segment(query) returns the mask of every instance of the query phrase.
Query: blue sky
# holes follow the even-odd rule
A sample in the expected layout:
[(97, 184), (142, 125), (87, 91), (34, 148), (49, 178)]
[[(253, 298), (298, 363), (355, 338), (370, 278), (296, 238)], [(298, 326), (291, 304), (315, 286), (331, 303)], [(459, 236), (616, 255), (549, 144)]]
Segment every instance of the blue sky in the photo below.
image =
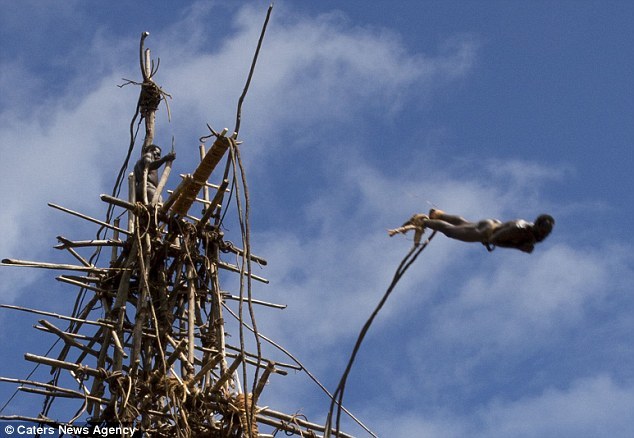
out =
[[(260, 330), (292, 351), (330, 390), (334, 389), (360, 329), (385, 290), (398, 263), (411, 245), (411, 236), (388, 238), (385, 230), (399, 225), (411, 215), (434, 206), (470, 218), (530, 219), (546, 211), (557, 219), (555, 230), (531, 255), (499, 249), (490, 254), (480, 245), (462, 244), (438, 235), (405, 276), (370, 329), (348, 383), (345, 405), (381, 437), (627, 436), (634, 429), (633, 242), (631, 234), (634, 59), (631, 48), (634, 6), (624, 1), (482, 1), (322, 2), (277, 0), (245, 107), (241, 132), (252, 200), (252, 247), (270, 263), (261, 273), (271, 285), (255, 287), (256, 298), (289, 304), (285, 311), (261, 309), (256, 317)], [(163, 106), (159, 112), (157, 142), (168, 146), (174, 135), (178, 155), (174, 173), (192, 172), (197, 158), (197, 139), (206, 133), (205, 122), (216, 128), (233, 127), (236, 108), (268, 2), (220, 2), (108, 3), (87, 1), (45, 2), (0, 0), (0, 91), (0, 173), (3, 184), (1, 257), (70, 262), (69, 256), (52, 250), (57, 234), (80, 240), (94, 236), (95, 228), (46, 207), (49, 201), (102, 218), (106, 208), (97, 195), (110, 192), (128, 144), (128, 130), (139, 89), (116, 87), (126, 79), (138, 79), (137, 41), (142, 30), (152, 33), (146, 43), (162, 63), (156, 81), (172, 95), (170, 124)], [(0, 301), (58, 312), (69, 312), (76, 292), (53, 281), (54, 273), (1, 268)], [(53, 340), (31, 328), (37, 317), (0, 311), (0, 375), (23, 378), (32, 368), (21, 358), (25, 351), (43, 355)], [(315, 422), (324, 421), (329, 401), (307, 378), (300, 374), (271, 379), (263, 403), (288, 412), (302, 412)], [(20, 395), (8, 411), (37, 414), (39, 400)], [(1, 385), (2, 405), (14, 388)], [(353, 423), (345, 422), (351, 432), (365, 436)]]

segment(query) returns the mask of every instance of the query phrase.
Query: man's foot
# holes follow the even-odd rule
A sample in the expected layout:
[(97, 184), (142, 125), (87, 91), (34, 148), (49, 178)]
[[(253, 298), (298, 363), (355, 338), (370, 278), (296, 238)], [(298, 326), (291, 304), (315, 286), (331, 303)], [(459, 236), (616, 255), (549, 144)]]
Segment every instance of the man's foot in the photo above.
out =
[(424, 227), (424, 225), (425, 221), (430, 218), (425, 214), (420, 213), (412, 216), (404, 225), (413, 225), (417, 227)]
[(402, 226), (398, 228), (387, 230), (390, 237), (391, 236), (400, 233), (404, 234), (410, 230), (417, 230), (417, 232), (422, 232), (425, 228), (425, 222), (429, 219), (427, 215), (419, 213), (414, 215), (406, 222)]
[(444, 211), (437, 209), (432, 208), (429, 212), (429, 218), (432, 219), (438, 219), (442, 217), (445, 213)]

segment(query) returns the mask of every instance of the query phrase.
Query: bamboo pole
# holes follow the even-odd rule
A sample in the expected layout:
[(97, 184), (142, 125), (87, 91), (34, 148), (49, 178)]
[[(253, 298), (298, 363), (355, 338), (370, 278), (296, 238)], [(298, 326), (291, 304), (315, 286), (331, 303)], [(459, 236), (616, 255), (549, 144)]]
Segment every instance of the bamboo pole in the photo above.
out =
[[(147, 192), (147, 181), (149, 170), (148, 166), (143, 167), (141, 183), (142, 185), (142, 197), (141, 201), (144, 205), (148, 205)], [(144, 144), (144, 149), (142, 150), (145, 150), (145, 146)], [(147, 125), (147, 120), (146, 123)]]
[(162, 190), (165, 186), (171, 172), (173, 161), (166, 161), (164, 169), (162, 175), (155, 192), (151, 201), (151, 206), (156, 206), (161, 195)]
[[(297, 365), (296, 365), (274, 361), (276, 366), (291, 369), (297, 371), (301, 371), (304, 369)], [(242, 349), (232, 345), (226, 344), (226, 348), (233, 351), (237, 352), (241, 354), (243, 353)], [(258, 355), (244, 350), (244, 355), (248, 358), (250, 357), (258, 360)], [(235, 357), (237, 356), (230, 353), (226, 353), (226, 354), (231, 357)], [(259, 366), (264, 368), (264, 364), (260, 363)], [(258, 363), (254, 360), (254, 364)], [(277, 370), (274, 371), (278, 374)]]
[[(44, 388), (55, 391), (71, 394), (76, 394), (81, 396), (81, 398), (84, 398), (84, 394), (77, 391), (72, 390), (48, 383), (44, 383), (25, 379), (18, 379), (12, 378), (0, 377), (0, 382), (13, 383), (24, 385), (29, 385)], [(108, 400), (98, 398), (90, 395), (86, 395), (86, 397), (91, 398), (104, 404), (108, 403)], [(20, 387), (17, 389), (24, 388), (25, 387)]]
[[(193, 373), (194, 369), (194, 363), (189, 361), (188, 357), (185, 355), (180, 346), (180, 343), (185, 341), (185, 339), (181, 339), (178, 344), (173, 337), (166, 333), (165, 337), (172, 347), (176, 350), (178, 350), (178, 355), (181, 360), (183, 364), (188, 370), (187, 372)], [(185, 342), (184, 346), (186, 347), (188, 344)]]
[(188, 185), (193, 181), (193, 177), (190, 175), (184, 175), (182, 180), (174, 191), (170, 195), (166, 202), (165, 202), (161, 208), (161, 213), (165, 214), (179, 198)]
[(102, 273), (110, 271), (122, 271), (122, 268), (100, 268), (93, 266), (88, 267), (84, 266), (50, 263), (33, 261), (10, 259), (3, 259), (0, 264), (0, 265), (26, 267), (46, 269), (80, 271)]
[[(116, 322), (116, 326), (111, 330), (105, 330), (101, 354), (98, 361), (103, 367), (112, 335), (115, 330), (119, 335), (123, 335), (126, 310), (126, 304), (128, 300), (130, 281), (132, 274), (132, 267), (134, 266), (138, 252), (138, 245), (136, 240), (133, 240), (125, 265), (127, 269), (122, 275), (119, 284), (115, 301), (112, 308), (111, 313)], [(114, 357), (115, 366), (120, 368), (122, 364), (122, 356), (117, 350)]]
[[(140, 293), (137, 302), (136, 311), (136, 315), (133, 332), (133, 343), (132, 354), (130, 362), (134, 370), (137, 368), (140, 354), (143, 346), (142, 332), (148, 316), (148, 299), (152, 299), (148, 281), (148, 274), (147, 270), (151, 249), (150, 234), (145, 234), (143, 243), (139, 238), (137, 245), (141, 244), (141, 251), (137, 254), (138, 262), (138, 275), (140, 282)], [(115, 360), (115, 366), (118, 366), (118, 362)]]
[[(86, 259), (79, 254), (71, 247), (67, 245), (63, 248), (65, 249), (79, 261), (83, 266), (88, 267), (95, 267), (89, 263)], [(57, 236), (57, 238), (60, 243), (64, 244), (66, 239), (65, 238), (61, 236)]]
[[(207, 181), (207, 182), (204, 183), (205, 186), (209, 188), (218, 189), (220, 188), (220, 185), (212, 183), (211, 183)], [(185, 178), (192, 175), (186, 174), (179, 174), (180, 179), (181, 178)], [(231, 191), (230, 190), (226, 188), (225, 191), (227, 192)]]
[[(210, 205), (211, 203), (211, 201), (201, 198), (196, 197), (193, 201), (198, 202), (206, 206)], [(172, 190), (167, 190), (168, 195), (171, 195), (175, 192)]]
[[(242, 249), (237, 247), (229, 242), (222, 242), (222, 252), (231, 252), (240, 256), (244, 256), (246, 252)], [(269, 263), (263, 258), (249, 253), (249, 258), (254, 261), (263, 266), (265, 266)]]
[[(118, 247), (116, 246), (112, 246), (111, 249), (111, 262), (113, 265), (116, 261), (118, 257)], [(118, 230), (114, 230), (113, 235), (113, 239), (115, 240), (119, 240), (119, 232)], [(115, 217), (114, 222), (114, 226), (118, 228), (119, 228), (120, 223), (120, 219)]]
[[(68, 336), (74, 339), (87, 340), (92, 340), (95, 338), (86, 335), (75, 333), (64, 331), (63, 333)], [(48, 333), (53, 333), (51, 330), (45, 327), (38, 325), (33, 325), (33, 328)]]
[(266, 385), (271, 374), (275, 369), (275, 362), (269, 361), (262, 375), (253, 392), (252, 399), (252, 403), (256, 405), (259, 398), (265, 386)]
[(135, 203), (127, 201), (105, 194), (100, 194), (100, 198), (103, 202), (123, 208), (136, 214), (138, 209)]
[(17, 306), (4, 304), (0, 304), (0, 308), (4, 308), (22, 311), (37, 314), (53, 317), (60, 319), (76, 322), (79, 322), (84, 324), (95, 325), (110, 328), (114, 328), (113, 322), (109, 321), (95, 321), (84, 319), (71, 317), (50, 312), (33, 309)]
[[(267, 307), (275, 308), (280, 309), (286, 309), (288, 305), (271, 303), (259, 300), (252, 299), (248, 301), (254, 304), (261, 305)], [(228, 299), (239, 301), (246, 301), (246, 299), (238, 296), (231, 295), (227, 293), (223, 293), (223, 298)]]
[(80, 287), (89, 290), (114, 297), (116, 295), (111, 291), (110, 291), (93, 286), (82, 281), (67, 277), (67, 276), (62, 275), (55, 278), (58, 281)]
[[(209, 200), (209, 182), (207, 181), (206, 180), (203, 186), (203, 200), (206, 202), (210, 201)], [(200, 157), (201, 161), (203, 161), (206, 154), (205, 145), (200, 143), (199, 147)]]
[(56, 335), (60, 338), (69, 346), (75, 347), (83, 351), (96, 357), (99, 357), (99, 352), (91, 349), (79, 342), (74, 339), (65, 332), (57, 327), (51, 323), (43, 319), (38, 321), (50, 332)]
[[(322, 433), (326, 430), (324, 426), (306, 421), (298, 416), (293, 416), (272, 410), (267, 407), (260, 409), (258, 416), (256, 416), (257, 420), (267, 424), (266, 420), (271, 421), (266, 417), (271, 417), (275, 419), (282, 420), (286, 426), (292, 427), (294, 425), (306, 428), (306, 429)], [(336, 434), (334, 428), (332, 431), (332, 436), (344, 438), (354, 438), (353, 436), (342, 432)], [(289, 432), (299, 433), (298, 429), (295, 430), (283, 429)]]
[(230, 380), (237, 369), (240, 365), (243, 360), (243, 356), (239, 355), (229, 367), (214, 384), (209, 393), (215, 393), (220, 390), (221, 387)]
[[(136, 192), (134, 172), (130, 172), (128, 176), (128, 202), (134, 206), (136, 202)], [(132, 233), (134, 232), (135, 215), (135, 211), (131, 209), (127, 209), (128, 213), (128, 231)]]
[(19, 386), (17, 389), (24, 392), (47, 396), (48, 397), (63, 398), (86, 399), (103, 404), (107, 404), (111, 401), (97, 397), (92, 396), (88, 394), (83, 394), (75, 391), (71, 392), (60, 391), (50, 390), (45, 390), (34, 388)]
[[(218, 267), (227, 270), (234, 272), (240, 273), (242, 272), (240, 268), (234, 265), (220, 261), (217, 262)], [(244, 275), (266, 284), (269, 284), (269, 280), (251, 273), (249, 272), (245, 272)]]
[[(288, 434), (303, 436), (308, 436), (316, 438), (325, 438), (321, 435), (315, 434), (320, 431), (313, 427), (306, 426), (309, 424), (312, 425), (315, 423), (309, 423), (301, 419), (297, 416), (286, 416), (289, 420), (278, 420), (267, 417), (261, 414), (256, 414), (256, 421), (263, 424), (274, 427)], [(337, 434), (333, 430), (332, 436), (343, 438), (355, 438), (354, 436), (341, 432)], [(301, 427), (297, 425), (301, 423)]]
[(114, 345), (123, 358), (127, 358), (128, 356), (124, 349), (123, 348), (122, 344), (116, 331), (112, 331), (111, 336), (112, 334), (112, 338)]
[(187, 344), (185, 339), (181, 339), (178, 343), (174, 348), (174, 350), (171, 354), (167, 359), (165, 363), (165, 368), (170, 368), (175, 362), (178, 358), (182, 358), (186, 359), (184, 355), (183, 356), (183, 351), (187, 348)]
[(23, 421), (38, 424), (46, 424), (56, 426), (63, 423), (61, 423), (45, 417), (32, 417), (20, 415), (0, 415), (0, 420), (13, 421)]
[(47, 203), (51, 207), (70, 214), (75, 216), (89, 221), (98, 224), (107, 228), (115, 230), (116, 229), (123, 233), (127, 235), (131, 235), (132, 233), (126, 230), (121, 229), (114, 226), (106, 222), (99, 220), (78, 212), (69, 209), (52, 203)]
[(194, 364), (195, 352), (195, 307), (196, 295), (195, 272), (194, 268), (191, 264), (187, 266), (188, 296), (187, 320), (188, 340), (188, 361), (192, 364)]
[[(77, 316), (78, 319), (82, 320), (88, 317), (94, 306), (100, 299), (100, 295), (94, 295), (84, 307), (81, 311)], [(72, 321), (69, 325), (68, 330), (76, 332), (79, 330), (83, 323), (84, 322), (78, 321)], [(68, 345), (64, 345), (57, 359), (64, 360), (70, 349)], [(98, 328), (98, 332), (104, 328), (102, 327)], [(52, 369), (51, 374), (56, 370)]]
[(90, 240), (76, 241), (72, 241), (63, 237), (64, 236), (58, 236), (58, 240), (61, 237), (64, 239), (64, 243), (54, 246), (55, 249), (66, 249), (66, 247), (81, 247), (104, 246), (117, 246), (122, 247), (126, 244), (119, 240), (116, 241), (112, 239), (102, 240)]
[[(217, 348), (222, 356), (221, 365), (221, 372), (226, 372), (228, 367), (226, 359), (225, 336), (225, 330), (222, 307), (223, 303), (223, 299), (220, 287), (218, 270), (219, 252), (219, 246), (214, 241), (211, 248), (211, 262), (210, 271), (213, 288), (213, 295), (214, 299), (212, 303), (212, 316), (211, 329), (214, 330), (216, 336)], [(211, 377), (208, 374), (207, 380)]]
[[(65, 361), (58, 360), (42, 356), (36, 355), (27, 352), (24, 356), (27, 361), (38, 363), (50, 366), (52, 367), (66, 369), (78, 373), (82, 373), (87, 374), (93, 377), (102, 377), (102, 371), (82, 365)], [(105, 373), (109, 373), (106, 370)]]
[(212, 216), (217, 208), (221, 203), (224, 196), (225, 191), (228, 186), (229, 182), (226, 178), (220, 186), (217, 191), (213, 199), (207, 208), (203, 216), (197, 225), (197, 229), (199, 232), (206, 223)]
[(190, 384), (200, 381), (204, 377), (213, 369), (217, 366), (222, 359), (222, 355), (218, 354), (211, 358), (190, 381)]
[(229, 149), (230, 143), (235, 140), (222, 136), (218, 136), (210, 149), (192, 175), (193, 181), (189, 183), (182, 194), (172, 207), (172, 211), (176, 214), (183, 215), (187, 213), (198, 193), (226, 152)]

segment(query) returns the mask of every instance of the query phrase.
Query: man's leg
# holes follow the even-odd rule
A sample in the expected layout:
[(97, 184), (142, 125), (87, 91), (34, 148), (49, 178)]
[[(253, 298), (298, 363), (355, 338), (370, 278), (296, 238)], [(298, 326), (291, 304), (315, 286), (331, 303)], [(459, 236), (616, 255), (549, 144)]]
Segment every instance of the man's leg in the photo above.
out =
[[(425, 220), (425, 227), (438, 231), (451, 238), (466, 242), (481, 242), (483, 237), (482, 232), (477, 227), (477, 225), (466, 221), (466, 224), (456, 225), (444, 220), (434, 219)], [(455, 218), (462, 219), (455, 216), (445, 215), (443, 213), (443, 217), (449, 216), (451, 219)]]
[(471, 225), (473, 224), (460, 216), (450, 215), (441, 210), (435, 209), (431, 209), (429, 212), (429, 219), (435, 219), (440, 220), (456, 226), (465, 225)]

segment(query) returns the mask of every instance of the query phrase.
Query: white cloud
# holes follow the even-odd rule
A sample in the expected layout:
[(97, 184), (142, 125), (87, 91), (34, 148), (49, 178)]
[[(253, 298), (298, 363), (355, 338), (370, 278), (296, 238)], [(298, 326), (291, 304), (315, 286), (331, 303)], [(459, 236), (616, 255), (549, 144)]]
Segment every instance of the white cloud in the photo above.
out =
[(478, 274), (474, 273), (467, 279), (455, 298), (446, 301), (434, 318), (440, 342), (450, 340), (472, 344), (495, 345), (501, 348), (526, 348), (528, 341), (543, 342), (543, 334), (577, 323), (583, 317), (587, 306), (595, 300), (600, 300), (605, 294), (603, 287), (615, 273), (611, 268), (611, 249), (606, 247), (601, 255), (580, 252), (563, 245), (555, 245), (531, 255), (531, 260), (522, 254), (499, 256), (494, 253), (490, 263), (481, 265), (483, 272)]
[(529, 397), (509, 403), (494, 403), (481, 413), (484, 424), (483, 431), (475, 436), (499, 437), (523, 437), (546, 436), (571, 437), (595, 437), (599, 436), (622, 437), (629, 436), (634, 428), (634, 422), (631, 413), (634, 408), (634, 390), (632, 386), (619, 384), (608, 376), (601, 375), (585, 379), (581, 379), (564, 389), (548, 388), (541, 394), (534, 397)]
[(619, 384), (607, 375), (599, 375), (574, 381), (570, 386), (563, 388), (550, 387), (535, 395), (512, 401), (495, 401), (472, 413), (449, 412), (439, 409), (428, 412), (413, 412), (404, 402), (403, 409), (386, 416), (381, 411), (371, 411), (367, 416), (378, 419), (375, 426), (380, 436), (408, 437), (416, 436), (421, 438), (444, 437), (485, 437), (489, 438), (546, 436), (551, 437), (629, 437), (634, 426), (631, 414), (634, 404), (634, 388), (630, 385)]
[[(251, 154), (270, 154), (305, 144), (305, 138), (318, 138), (326, 132), (362, 124), (358, 118), (363, 114), (388, 115), (397, 111), (407, 101), (420, 98), (466, 73), (474, 57), (476, 46), (471, 40), (464, 40), (451, 52), (435, 58), (408, 53), (395, 35), (389, 32), (346, 26), (336, 15), (324, 14), (315, 18), (295, 15), (284, 9), (283, 5), (275, 11), (264, 42), (254, 77), (243, 110), (243, 127), (253, 136), (245, 138), (252, 144), (266, 143), (266, 148), (252, 148)], [(214, 46), (212, 52), (195, 54), (176, 63), (165, 63), (161, 73), (168, 91), (173, 92), (175, 113), (193, 115), (220, 127), (233, 128), (236, 103), (244, 85), (263, 19), (260, 9), (244, 8), (238, 16), (235, 32), (230, 39)]]

